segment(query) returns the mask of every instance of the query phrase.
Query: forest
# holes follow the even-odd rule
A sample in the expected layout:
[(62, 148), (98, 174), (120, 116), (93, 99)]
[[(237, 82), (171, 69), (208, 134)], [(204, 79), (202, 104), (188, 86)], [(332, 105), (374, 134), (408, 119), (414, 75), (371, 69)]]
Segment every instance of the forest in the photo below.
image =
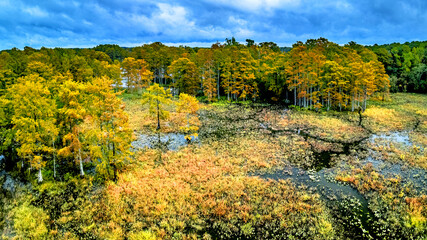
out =
[(352, 42), (345, 45), (339, 45), (322, 38), (295, 43), (291, 48), (280, 47), (272, 42), (257, 43), (249, 39), (243, 45), (233, 38), (206, 48), (170, 47), (158, 42), (130, 48), (108, 45), (81, 49), (59, 48), (31, 48), (3, 50), (0, 55), (0, 231), (2, 239), (426, 239), (427, 233), (427, 60), (426, 42), (365, 46)]

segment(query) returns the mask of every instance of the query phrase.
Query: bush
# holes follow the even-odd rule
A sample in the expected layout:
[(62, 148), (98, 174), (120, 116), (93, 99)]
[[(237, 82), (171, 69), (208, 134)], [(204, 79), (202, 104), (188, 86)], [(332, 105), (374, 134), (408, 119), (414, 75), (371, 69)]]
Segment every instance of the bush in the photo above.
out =
[(16, 231), (18, 239), (45, 239), (47, 235), (48, 231), (46, 224), (45, 224), (49, 217), (43, 210), (43, 209), (30, 205), (26, 202), (25, 203), (17, 207), (12, 210), (15, 231)]

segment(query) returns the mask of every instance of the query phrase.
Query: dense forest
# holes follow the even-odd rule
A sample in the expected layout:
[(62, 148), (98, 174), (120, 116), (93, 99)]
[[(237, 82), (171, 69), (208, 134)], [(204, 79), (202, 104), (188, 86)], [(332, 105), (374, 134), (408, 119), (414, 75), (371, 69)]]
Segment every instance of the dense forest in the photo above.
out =
[(384, 64), (387, 74), (390, 76), (391, 92), (410, 92), (427, 93), (427, 74), (426, 67), (427, 61), (426, 57), (427, 53), (427, 41), (423, 42), (413, 42), (401, 44), (397, 43), (382, 45), (369, 46), (368, 48), (372, 50), (377, 56), (378, 60)]
[[(372, 152), (394, 164), (399, 161), (416, 168), (418, 175), (425, 178), (426, 154), (424, 148), (427, 124), (424, 96), (398, 94), (427, 92), (427, 42), (366, 46), (351, 42), (342, 46), (322, 38), (295, 43), (291, 48), (280, 47), (272, 42), (256, 43), (249, 38), (244, 45), (232, 38), (207, 48), (170, 47), (158, 42), (125, 49), (117, 45), (100, 45), (91, 49), (31, 48), (3, 50), (0, 55), (0, 181), (6, 186), (17, 183), (1, 193), (0, 228), (5, 239), (204, 239), (299, 239), (382, 238), (393, 236), (422, 239), (427, 230), (427, 199), (422, 186), (420, 192), (410, 190), (411, 185), (400, 185), (401, 177), (383, 175), (369, 164), (357, 162)], [(285, 180), (271, 181), (258, 177), (293, 165), (301, 171), (296, 176), (326, 178), (311, 172), (334, 166), (341, 161), (350, 164), (333, 171), (333, 181), (348, 185), (362, 203), (356, 204), (347, 198), (333, 207), (323, 202), (321, 194)], [(392, 130), (410, 132), (414, 145), (402, 151), (392, 145), (371, 146), (372, 135)], [(174, 139), (160, 140), (172, 134), (185, 138), (179, 151), (168, 151), (167, 146)], [(136, 147), (141, 138), (158, 139), (140, 148)], [(343, 229), (349, 223), (355, 228), (348, 232)], [(382, 208), (399, 203), (398, 209)]]

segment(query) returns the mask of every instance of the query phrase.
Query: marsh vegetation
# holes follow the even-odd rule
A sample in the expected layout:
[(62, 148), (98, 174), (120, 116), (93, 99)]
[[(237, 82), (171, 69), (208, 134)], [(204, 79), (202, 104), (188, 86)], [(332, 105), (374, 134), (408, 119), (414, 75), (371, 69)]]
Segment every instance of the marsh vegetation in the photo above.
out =
[[(0, 118), (0, 187), (0, 227), (2, 239), (425, 239), (427, 230), (427, 95), (411, 93), (389, 93), (389, 79), (376, 55), (368, 49), (353, 43), (343, 47), (321, 39), (296, 44), (287, 54), (272, 45), (246, 46), (230, 41), (225, 45), (214, 45), (211, 49), (169, 48), (157, 43), (129, 50), (133, 55), (114, 62), (105, 53), (87, 49), (77, 50), (49, 49), (2, 52), (0, 56)], [(126, 77), (125, 89), (119, 86)], [(160, 57), (154, 54), (164, 51)]]

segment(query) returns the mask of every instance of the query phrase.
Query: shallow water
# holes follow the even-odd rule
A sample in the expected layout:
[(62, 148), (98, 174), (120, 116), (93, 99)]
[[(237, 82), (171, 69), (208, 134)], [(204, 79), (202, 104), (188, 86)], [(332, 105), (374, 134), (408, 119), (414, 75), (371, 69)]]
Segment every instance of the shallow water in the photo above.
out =
[(407, 132), (387, 132), (389, 133), (372, 134), (369, 140), (371, 143), (375, 143), (375, 139), (384, 140), (391, 142), (405, 145), (406, 146), (412, 146), (413, 144), (410, 139), (409, 137), (409, 133)]
[[(166, 148), (167, 150), (176, 151), (183, 147), (188, 145), (188, 141), (186, 139), (184, 134), (178, 133), (171, 133), (163, 134), (156, 135), (140, 134), (137, 136), (137, 140), (132, 142), (132, 147), (136, 149), (155, 148)], [(197, 138), (192, 137), (191, 142), (199, 142)]]
[[(388, 162), (381, 159), (375, 158), (371, 156), (376, 156), (376, 152), (370, 149), (369, 148), (368, 152), (370, 156), (360, 161), (360, 164), (365, 165), (371, 163), (375, 169), (381, 174), (386, 177), (399, 177), (402, 184), (411, 184), (416, 191), (421, 194), (427, 194), (427, 170), (420, 168), (406, 165), (403, 162), (399, 163)], [(410, 139), (409, 132), (388, 132), (390, 133), (373, 134), (369, 139), (370, 143), (374, 143), (380, 146), (389, 146), (391, 143), (396, 146), (397, 145), (404, 148), (411, 148), (414, 144)]]

